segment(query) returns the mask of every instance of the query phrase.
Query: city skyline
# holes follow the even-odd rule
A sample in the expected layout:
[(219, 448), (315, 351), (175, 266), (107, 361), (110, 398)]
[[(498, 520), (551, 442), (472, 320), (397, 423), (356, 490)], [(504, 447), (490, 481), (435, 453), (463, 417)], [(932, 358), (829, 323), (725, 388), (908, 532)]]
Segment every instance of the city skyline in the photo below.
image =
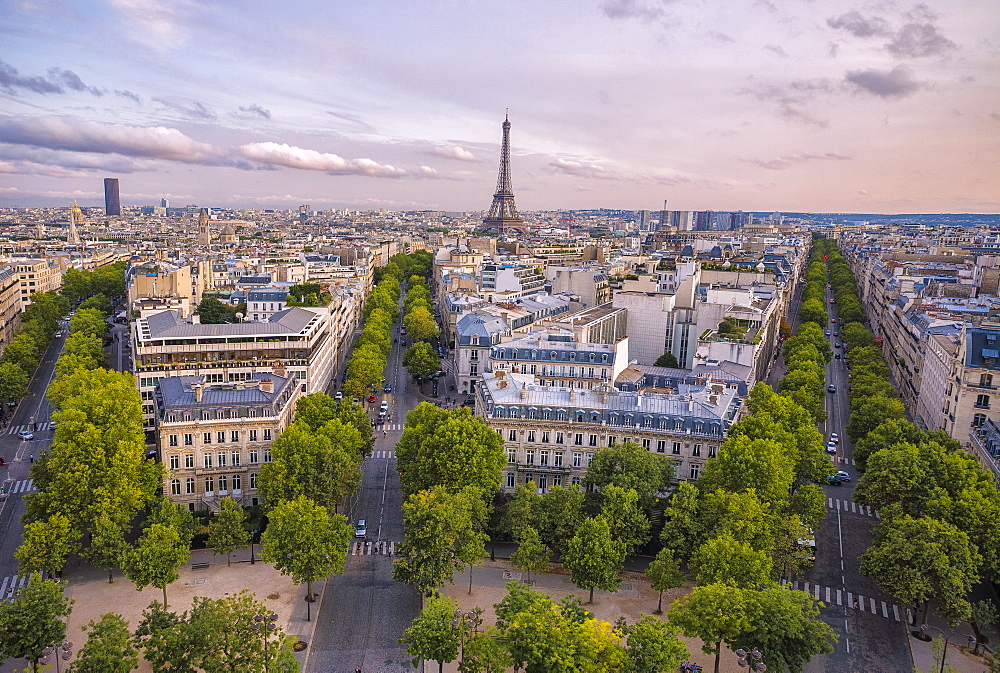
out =
[(996, 162), (1000, 113), (996, 12), (976, 1), (866, 4), (827, 0), (778, 6), (765, 0), (730, 10), (685, 1), (613, 0), (585, 4), (516, 2), (501, 7), (386, 2), (375, 8), (300, 2), (273, 8), (151, 0), (109, 0), (105, 3), (13, 2), (0, 12), (0, 32), (8, 47), (0, 62), (0, 206), (101, 205), (104, 177), (119, 178), (123, 206), (173, 202), (239, 207), (385, 208), (399, 210), (487, 210), (495, 185), (504, 112), (510, 108), (512, 188), (523, 211), (602, 207), (642, 209), (716, 210), (915, 213), (1000, 211), (1000, 173)]

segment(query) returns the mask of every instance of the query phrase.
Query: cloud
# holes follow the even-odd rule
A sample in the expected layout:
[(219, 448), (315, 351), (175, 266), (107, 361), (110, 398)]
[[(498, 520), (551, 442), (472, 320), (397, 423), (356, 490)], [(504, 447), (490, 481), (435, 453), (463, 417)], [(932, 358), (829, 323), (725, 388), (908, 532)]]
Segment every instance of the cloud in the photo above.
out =
[(735, 38), (729, 35), (715, 30), (712, 30), (707, 33), (707, 37), (717, 42), (722, 43), (731, 43), (735, 42)]
[(63, 178), (85, 178), (90, 176), (85, 171), (73, 170), (59, 166), (51, 166), (32, 162), (18, 161), (14, 162), (10, 161), (0, 160), (0, 174), (39, 175), (48, 177)]
[(612, 172), (598, 165), (590, 164), (559, 158), (549, 163), (548, 166), (556, 171), (577, 177), (589, 179), (616, 180), (620, 178)]
[(143, 40), (144, 44), (156, 46), (174, 46), (184, 42), (185, 36), (180, 33), (181, 18), (180, 14), (186, 11), (192, 4), (189, 0), (109, 0), (110, 4), (120, 10), (124, 16), (140, 24), (146, 33), (152, 33), (152, 39)]
[(773, 159), (766, 160), (752, 159), (746, 159), (745, 162), (770, 170), (782, 170), (806, 163), (817, 161), (844, 161), (851, 160), (851, 157), (832, 152), (827, 152), (822, 154), (812, 153), (803, 153), (778, 157)]
[(142, 102), (139, 95), (135, 93), (128, 90), (121, 90), (117, 89), (112, 92), (116, 95), (133, 101), (138, 104)]
[(667, 4), (670, 0), (662, 0), (650, 2), (643, 0), (607, 0), (599, 6), (603, 13), (611, 19), (638, 19), (646, 21), (652, 21), (663, 16), (664, 12), (663, 5)]
[(380, 164), (368, 158), (348, 160), (331, 153), (323, 153), (281, 143), (264, 142), (246, 144), (239, 148), (242, 155), (248, 159), (262, 163), (306, 170), (325, 171), (332, 174), (343, 175), (363, 175), (373, 177), (388, 177), (395, 178), (407, 176), (407, 171), (385, 164)]
[(470, 162), (477, 162), (478, 160), (471, 152), (459, 146), (436, 146), (430, 151), (434, 155), (445, 158)]
[(20, 89), (42, 94), (64, 94), (68, 90), (79, 92), (85, 92), (99, 97), (107, 93), (104, 89), (86, 85), (75, 72), (55, 67), (51, 68), (47, 71), (47, 77), (35, 76), (22, 76), (17, 69), (4, 61), (0, 60), (0, 88), (10, 92)]
[(912, 71), (903, 64), (889, 71), (873, 69), (849, 71), (845, 76), (846, 81), (855, 86), (858, 91), (871, 94), (886, 99), (894, 98), (901, 99), (915, 93), (926, 85), (914, 79)]
[(779, 56), (784, 58), (788, 58), (788, 55), (783, 48), (779, 45), (765, 45), (763, 48), (766, 50), (770, 51)]
[(239, 106), (239, 111), (251, 116), (256, 116), (270, 120), (272, 116), (271, 112), (255, 103), (252, 103), (247, 106)]
[(956, 44), (942, 35), (936, 26), (930, 23), (912, 23), (904, 26), (885, 47), (894, 56), (898, 58), (919, 58), (939, 55), (956, 48)]
[(97, 154), (61, 151), (23, 145), (0, 144), (0, 158), (27, 164), (35, 164), (69, 169), (74, 168), (121, 174), (150, 170), (154, 167), (149, 163), (114, 154)]
[(838, 17), (832, 17), (827, 20), (827, 25), (834, 29), (846, 31), (856, 37), (863, 38), (882, 36), (890, 34), (888, 23), (883, 19), (875, 16), (867, 18), (862, 15), (855, 9)]
[(325, 112), (329, 115), (342, 120), (347, 121), (357, 126), (363, 131), (371, 133), (375, 133), (376, 129), (361, 119), (353, 115), (328, 110)]
[(188, 163), (221, 163), (221, 152), (210, 145), (196, 141), (176, 129), (164, 127), (139, 127), (120, 124), (110, 124), (59, 117), (46, 117), (30, 119), (21, 119), (13, 117), (0, 117), (0, 142), (41, 147), (50, 149), (164, 159)]
[(828, 79), (818, 78), (810, 80), (794, 80), (782, 85), (758, 83), (741, 91), (741, 93), (752, 96), (762, 102), (776, 104), (778, 116), (788, 121), (807, 124), (823, 128), (828, 127), (829, 121), (809, 111), (808, 104), (819, 95), (833, 93), (839, 88)]
[(184, 101), (163, 97), (153, 97), (152, 100), (189, 118), (209, 121), (213, 121), (217, 119), (217, 115), (198, 101)]
[(426, 165), (421, 165), (418, 170), (419, 174), (424, 177), (431, 178), (436, 177), (438, 173), (436, 169)]

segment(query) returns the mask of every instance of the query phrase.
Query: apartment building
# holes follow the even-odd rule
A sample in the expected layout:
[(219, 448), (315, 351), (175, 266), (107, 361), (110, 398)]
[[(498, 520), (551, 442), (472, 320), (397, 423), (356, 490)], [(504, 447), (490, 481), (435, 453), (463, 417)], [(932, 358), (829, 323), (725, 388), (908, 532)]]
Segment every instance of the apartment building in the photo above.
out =
[(586, 307), (592, 307), (607, 303), (611, 300), (611, 290), (609, 282), (608, 267), (596, 268), (556, 266), (550, 266), (545, 269), (545, 275), (551, 286), (551, 292), (568, 294), (578, 296), (581, 304)]
[(533, 480), (542, 493), (554, 485), (567, 486), (581, 482), (593, 457), (602, 449), (630, 439), (651, 451), (668, 456), (675, 462), (677, 479), (696, 480), (704, 468), (705, 461), (716, 454), (728, 428), (738, 417), (741, 401), (735, 390), (720, 384), (700, 385), (680, 385), (676, 393), (621, 392), (607, 382), (592, 389), (556, 387), (539, 384), (537, 376), (499, 371), (483, 375), (477, 388), (476, 413), (504, 439), (507, 459), (503, 485), (508, 491)]
[(22, 308), (31, 303), (31, 296), (37, 292), (46, 292), (60, 289), (62, 285), (62, 272), (60, 266), (52, 259), (13, 259), (11, 264), (18, 278), (20, 293), (20, 301)]
[(22, 311), (20, 278), (12, 266), (2, 266), (0, 270), (0, 351), (13, 340), (15, 329), (21, 324), (21, 315)]
[(572, 331), (557, 327), (547, 327), (493, 346), (489, 350), (490, 367), (487, 371), (501, 371), (534, 375), (536, 384), (542, 386), (591, 389), (602, 383), (614, 382), (628, 364), (628, 337), (623, 337), (612, 343), (583, 343), (576, 341)]
[(273, 315), (270, 321), (233, 324), (200, 324), (195, 316), (186, 321), (177, 310), (166, 310), (141, 317), (132, 323), (132, 342), (134, 354), (134, 372), (143, 402), (147, 429), (153, 425), (155, 391), (160, 378), (183, 376), (203, 376), (206, 384), (234, 384), (255, 379), (259, 373), (297, 380), (303, 393), (325, 391), (329, 385), (343, 337), (335, 333), (329, 308), (312, 308), (292, 307)]
[(271, 461), (271, 443), (293, 419), (295, 404), (301, 393), (301, 383), (294, 377), (281, 377), (271, 373), (255, 373), (245, 380), (228, 383), (211, 383), (206, 375), (164, 377), (156, 381), (155, 429), (160, 458), (165, 467), (164, 492), (173, 501), (195, 511), (218, 511), (222, 497), (231, 497), (243, 506), (258, 506), (257, 481), (260, 467)]
[(463, 313), (461, 320), (457, 322), (455, 330), (455, 374), (457, 389), (464, 395), (474, 391), (481, 374), (489, 370), (489, 356), (491, 345), (500, 343), (502, 338), (511, 334), (511, 329), (503, 318), (492, 313), (480, 312)]
[(250, 290), (247, 294), (246, 300), (247, 310), (246, 320), (258, 322), (268, 322), (273, 315), (284, 310), (288, 295), (288, 289), (276, 287), (266, 287)]
[(481, 278), (481, 293), (486, 296), (487, 301), (493, 302), (495, 297), (498, 301), (505, 299), (513, 299), (543, 290), (545, 279), (539, 269), (535, 267), (503, 262), (485, 262), (480, 266)]

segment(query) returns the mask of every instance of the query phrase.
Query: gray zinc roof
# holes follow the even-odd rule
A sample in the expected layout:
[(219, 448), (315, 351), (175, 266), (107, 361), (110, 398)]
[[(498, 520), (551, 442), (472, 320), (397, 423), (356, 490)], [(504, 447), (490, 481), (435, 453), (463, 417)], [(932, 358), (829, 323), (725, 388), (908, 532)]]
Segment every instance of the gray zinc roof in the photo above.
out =
[[(271, 404), (282, 396), (284, 389), (291, 379), (287, 377), (279, 377), (271, 373), (255, 373), (251, 380), (255, 382), (270, 378), (274, 383), (274, 391), (270, 393), (263, 392), (258, 385), (248, 385), (239, 390), (232, 384), (205, 384), (203, 376), (164, 377), (158, 380), (163, 409), (194, 407), (209, 407), (225, 405)], [(203, 396), (200, 402), (196, 401), (194, 389), (195, 384), (203, 385)]]
[(184, 320), (177, 310), (167, 310), (151, 315), (144, 319), (148, 327), (148, 339), (237, 336), (299, 334), (305, 333), (311, 322), (319, 319), (319, 315), (302, 307), (292, 307), (274, 314), (269, 322), (259, 323), (217, 324), (193, 324)]
[(470, 336), (477, 335), (483, 337), (490, 337), (496, 334), (506, 332), (510, 329), (506, 322), (498, 316), (484, 313), (475, 312), (466, 314), (463, 318), (458, 321), (456, 325), (456, 330), (459, 336)]

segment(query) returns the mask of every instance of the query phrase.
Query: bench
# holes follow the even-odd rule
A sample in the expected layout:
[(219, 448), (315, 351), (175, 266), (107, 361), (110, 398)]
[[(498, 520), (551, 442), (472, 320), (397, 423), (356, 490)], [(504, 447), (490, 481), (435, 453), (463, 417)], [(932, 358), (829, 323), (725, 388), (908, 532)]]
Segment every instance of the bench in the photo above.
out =
[(210, 568), (210, 563), (206, 562), (199, 563), (194, 563), (190, 566), (192, 570), (204, 570)]

